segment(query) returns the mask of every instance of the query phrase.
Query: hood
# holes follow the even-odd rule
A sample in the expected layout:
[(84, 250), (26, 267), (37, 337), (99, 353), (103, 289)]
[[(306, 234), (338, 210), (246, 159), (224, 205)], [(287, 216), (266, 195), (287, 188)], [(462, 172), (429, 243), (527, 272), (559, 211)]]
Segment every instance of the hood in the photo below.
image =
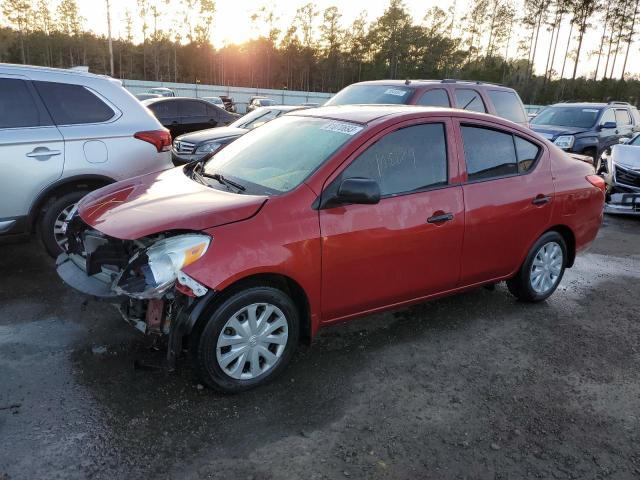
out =
[(82, 220), (90, 226), (114, 238), (131, 240), (168, 230), (188, 230), (199, 231), (220, 225), (241, 221), (255, 215), (266, 201), (268, 197), (233, 193), (211, 188), (194, 181), (185, 175), (183, 168), (179, 167), (134, 178), (116, 183), (95, 191), (83, 198), (79, 205), (79, 213)]
[(620, 145), (614, 145), (611, 149), (611, 155), (613, 162), (623, 167), (633, 170), (640, 170), (640, 146), (618, 144)]
[(575, 135), (589, 130), (588, 128), (563, 126), (544, 125), (530, 124), (530, 128), (534, 131), (538, 133), (546, 139), (553, 140), (561, 135)]
[(245, 134), (248, 130), (240, 128), (230, 127), (218, 127), (216, 128), (206, 129), (182, 135), (175, 138), (176, 141), (183, 141), (197, 144), (208, 141), (212, 141), (229, 137), (236, 137)]

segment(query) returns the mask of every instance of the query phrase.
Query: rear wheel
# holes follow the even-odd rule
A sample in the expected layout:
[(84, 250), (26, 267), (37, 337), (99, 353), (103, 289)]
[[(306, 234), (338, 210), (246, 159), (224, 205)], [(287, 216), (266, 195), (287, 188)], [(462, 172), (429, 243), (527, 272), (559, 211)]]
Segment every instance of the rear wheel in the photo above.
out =
[(83, 189), (65, 194), (54, 199), (48, 207), (40, 220), (39, 231), (41, 239), (48, 253), (55, 258), (66, 250), (67, 241), (65, 232), (63, 230), (64, 221), (79, 200), (90, 192)]
[(233, 295), (214, 309), (195, 334), (191, 346), (191, 353), (195, 369), (202, 382), (213, 389), (227, 393), (237, 393), (266, 383), (282, 372), (290, 360), (297, 346), (299, 331), (299, 319), (296, 307), (288, 295), (276, 288), (264, 286), (248, 288)]
[(555, 291), (563, 276), (567, 259), (567, 249), (563, 238), (559, 233), (552, 231), (541, 236), (532, 247), (516, 276), (507, 281), (508, 290), (520, 300), (530, 302), (538, 302), (546, 299)]

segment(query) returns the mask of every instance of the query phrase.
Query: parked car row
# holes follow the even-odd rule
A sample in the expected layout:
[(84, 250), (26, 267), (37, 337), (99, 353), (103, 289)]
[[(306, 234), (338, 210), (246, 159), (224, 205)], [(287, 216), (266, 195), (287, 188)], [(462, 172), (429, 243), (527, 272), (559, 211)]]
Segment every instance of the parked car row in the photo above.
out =
[[(601, 223), (606, 183), (588, 164), (571, 159), (560, 147), (570, 150), (558, 137), (573, 134), (575, 144), (584, 144), (579, 130), (555, 132), (548, 140), (531, 129), (517, 92), (501, 85), (453, 80), (365, 82), (349, 86), (320, 108), (264, 106), (264, 98), (252, 99), (253, 111), (241, 118), (209, 100), (176, 97), (160, 91), (142, 104), (109, 77), (44, 68), (0, 65), (0, 144), (9, 153), (2, 158), (0, 233), (27, 234), (37, 228), (48, 251), (57, 258), (56, 271), (69, 286), (89, 295), (119, 300), (122, 315), (144, 332), (168, 336), (168, 361), (173, 363), (187, 345), (202, 383), (224, 392), (239, 392), (265, 383), (283, 371), (300, 341), (310, 341), (321, 327), (363, 315), (504, 281), (513, 295), (522, 301), (539, 302), (551, 296), (577, 255), (593, 241)], [(620, 184), (629, 149), (636, 149), (636, 136), (626, 145), (610, 145), (607, 169)], [(592, 130), (608, 111), (628, 111), (634, 128), (634, 110), (626, 104), (606, 104), (593, 117)], [(170, 169), (172, 159), (181, 166)]]

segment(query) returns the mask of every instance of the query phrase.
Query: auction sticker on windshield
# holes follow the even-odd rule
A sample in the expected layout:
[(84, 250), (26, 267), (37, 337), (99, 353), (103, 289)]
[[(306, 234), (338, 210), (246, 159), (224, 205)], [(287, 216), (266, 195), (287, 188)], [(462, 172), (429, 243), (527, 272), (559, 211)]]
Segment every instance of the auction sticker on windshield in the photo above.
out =
[(408, 91), (397, 89), (390, 88), (386, 90), (385, 90), (384, 94), (392, 95), (397, 96), (404, 96), (407, 92)]
[(332, 121), (324, 125), (319, 129), (341, 133), (352, 136), (361, 131), (363, 127), (355, 125), (348, 123), (336, 121)]

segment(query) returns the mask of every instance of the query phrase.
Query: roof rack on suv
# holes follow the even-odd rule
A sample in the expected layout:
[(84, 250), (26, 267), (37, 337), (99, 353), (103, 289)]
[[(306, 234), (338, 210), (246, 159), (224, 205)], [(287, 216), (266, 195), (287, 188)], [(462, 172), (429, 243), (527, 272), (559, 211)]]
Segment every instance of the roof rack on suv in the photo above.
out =
[(448, 79), (444, 79), (440, 81), (442, 82), (440, 83), (459, 83), (457, 82), (464, 83), (482, 85), (486, 85), (505, 86), (502, 84), (489, 82), (481, 81), (470, 80)]
[(629, 102), (619, 101), (609, 101), (608, 104), (611, 105), (630, 105), (630, 103)]

